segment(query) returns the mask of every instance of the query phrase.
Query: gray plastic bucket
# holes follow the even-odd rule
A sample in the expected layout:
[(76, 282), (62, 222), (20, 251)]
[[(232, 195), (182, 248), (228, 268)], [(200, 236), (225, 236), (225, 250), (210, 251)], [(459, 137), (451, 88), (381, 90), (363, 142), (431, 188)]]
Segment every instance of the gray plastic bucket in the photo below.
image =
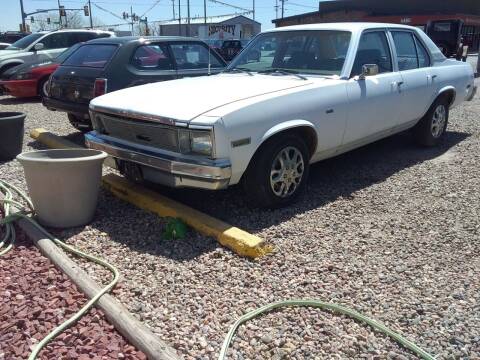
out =
[(24, 123), (26, 115), (20, 112), (0, 112), (0, 161), (6, 161), (14, 159), (17, 155), (21, 153), (22, 149), (24, 134)]
[(64, 150), (48, 150), (23, 153), (17, 156), (18, 161), (23, 165), (29, 192), (40, 223), (47, 226), (58, 228), (65, 228), (85, 225), (92, 221), (96, 209), (102, 172), (102, 163), (107, 156), (106, 152), (89, 149), (66, 149)]

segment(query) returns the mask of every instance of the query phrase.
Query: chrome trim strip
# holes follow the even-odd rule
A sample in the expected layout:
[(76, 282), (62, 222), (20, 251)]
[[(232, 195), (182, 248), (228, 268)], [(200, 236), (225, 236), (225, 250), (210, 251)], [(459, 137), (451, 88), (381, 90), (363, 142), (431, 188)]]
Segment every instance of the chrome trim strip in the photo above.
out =
[(177, 124), (187, 124), (188, 126), (188, 121), (178, 120), (139, 112), (119, 109), (110, 108), (97, 105), (90, 103), (89, 107), (90, 111), (104, 113), (122, 117), (126, 117), (133, 120), (137, 119), (159, 123), (174, 126), (180, 126)]
[(170, 153), (159, 149), (140, 146), (123, 141), (118, 140), (107, 136), (101, 135), (98, 132), (94, 131), (85, 135), (85, 141), (88, 147), (91, 148), (105, 151), (110, 155), (121, 160), (130, 161), (176, 175), (192, 177), (208, 181), (217, 180), (228, 180), (231, 176), (231, 165), (229, 161), (224, 159), (219, 160), (201, 159), (197, 159), (175, 156)]

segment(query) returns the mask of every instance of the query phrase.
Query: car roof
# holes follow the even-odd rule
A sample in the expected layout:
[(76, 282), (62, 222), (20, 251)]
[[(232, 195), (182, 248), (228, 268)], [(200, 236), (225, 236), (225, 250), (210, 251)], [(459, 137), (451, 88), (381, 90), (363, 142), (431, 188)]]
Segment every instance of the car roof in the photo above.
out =
[(184, 41), (188, 41), (203, 42), (202, 40), (194, 38), (188, 37), (163, 36), (123, 36), (121, 37), (102, 38), (91, 40), (87, 43), (91, 44), (93, 43), (97, 44), (99, 43), (118, 44), (122, 44), (138, 42), (138, 43), (155, 42), (160, 42), (164, 41), (167, 42)]
[(386, 23), (364, 22), (341, 22), (337, 23), (322, 23), (316, 24), (296, 25), (277, 28), (271, 29), (264, 32), (286, 31), (299, 30), (333, 30), (344, 31), (359, 32), (367, 29), (384, 28), (403, 28), (411, 30), (416, 28), (411, 26), (396, 24)]

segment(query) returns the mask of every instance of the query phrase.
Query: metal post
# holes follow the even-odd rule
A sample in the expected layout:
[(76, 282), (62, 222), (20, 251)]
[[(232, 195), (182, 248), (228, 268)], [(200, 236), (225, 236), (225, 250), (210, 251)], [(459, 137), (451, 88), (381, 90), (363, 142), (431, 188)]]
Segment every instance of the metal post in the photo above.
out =
[(22, 19), (22, 32), (26, 32), (26, 28), (25, 17), (24, 9), (23, 0), (20, 0), (21, 15)]
[(204, 22), (206, 25), (207, 21), (207, 11), (206, 0), (204, 0)]
[(278, 4), (278, 0), (276, 0), (275, 3), (276, 3), (275, 7), (276, 19), (278, 19), (278, 12), (279, 8)]
[(281, 0), (282, 5), (280, 6), (282, 6), (281, 9), (281, 18), (284, 18), (284, 8), (285, 0)]
[(172, 0), (172, 10), (173, 18), (171, 19), (175, 20), (175, 0)]
[(190, 0), (187, 0), (187, 34), (185, 35), (190, 36)]
[(253, 20), (255, 20), (255, 0), (253, 0)]
[(60, 0), (57, 0), (59, 11), (59, 25), (61, 29), (62, 27), (62, 17), (60, 15)]
[(181, 0), (178, 0), (178, 4), (179, 20), (179, 36), (183, 35), (182, 34), (181, 17)]
[(131, 13), (130, 11), (131, 27), (131, 34), (133, 37), (134, 33), (134, 28), (133, 13), (133, 8), (131, 5), (130, 9)]
[(93, 29), (92, 11), (91, 6), (91, 0), (88, 0), (89, 12), (90, 24), (90, 28)]

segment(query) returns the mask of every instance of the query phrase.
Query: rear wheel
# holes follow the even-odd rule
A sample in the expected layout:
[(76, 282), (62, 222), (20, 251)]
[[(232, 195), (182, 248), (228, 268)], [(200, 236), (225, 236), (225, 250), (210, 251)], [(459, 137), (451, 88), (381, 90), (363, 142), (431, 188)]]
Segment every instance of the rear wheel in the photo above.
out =
[(442, 96), (436, 100), (427, 113), (420, 121), (413, 130), (416, 142), (420, 145), (432, 147), (438, 144), (445, 132), (448, 124), (449, 112), (449, 102), (447, 96)]
[(267, 208), (274, 208), (288, 205), (298, 198), (305, 189), (306, 184), (309, 172), (309, 154), (307, 146), (303, 140), (298, 136), (293, 134), (282, 134), (267, 141), (257, 152), (251, 162), (244, 176), (243, 183), (246, 192), (252, 205)]
[(88, 132), (92, 130), (92, 126), (90, 120), (84, 120), (82, 119), (78, 116), (74, 114), (70, 113), (67, 114), (69, 121), (73, 127), (80, 131), (84, 133)]
[(38, 92), (38, 94), (41, 98), (48, 97), (48, 84), (49, 78), (47, 77), (42, 79), (41, 79), (38, 84), (37, 94)]

